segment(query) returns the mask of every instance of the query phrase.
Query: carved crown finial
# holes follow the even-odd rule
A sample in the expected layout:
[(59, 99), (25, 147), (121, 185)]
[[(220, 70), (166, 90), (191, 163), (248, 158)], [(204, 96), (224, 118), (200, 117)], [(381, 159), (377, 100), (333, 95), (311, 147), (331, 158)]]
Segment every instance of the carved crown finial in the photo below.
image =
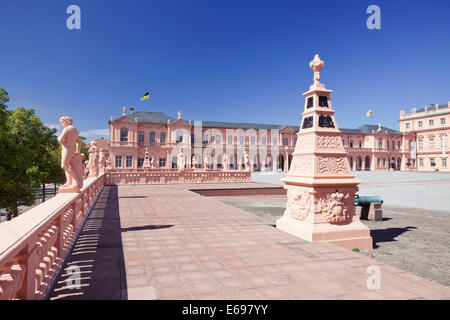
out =
[(310, 68), (313, 70), (314, 74), (314, 83), (320, 83), (320, 72), (322, 69), (324, 65), (324, 61), (320, 59), (319, 55), (317, 53), (314, 57), (314, 58), (310, 63)]

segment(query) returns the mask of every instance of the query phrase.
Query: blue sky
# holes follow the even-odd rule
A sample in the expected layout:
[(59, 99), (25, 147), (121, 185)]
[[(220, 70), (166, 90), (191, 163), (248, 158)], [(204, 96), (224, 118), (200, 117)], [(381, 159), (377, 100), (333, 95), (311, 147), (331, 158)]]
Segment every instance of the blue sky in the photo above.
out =
[[(313, 76), (308, 64), (318, 52), (325, 63), (321, 81), (334, 92), (331, 97), (339, 127), (354, 127), (371, 122), (365, 115), (370, 106), (374, 110), (373, 123), (396, 128), (399, 111), (434, 103), (445, 103), (450, 100), (450, 1), (412, 1), (400, 0), (382, 1), (346, 0), (336, 1), (194, 0), (190, 1), (98, 0), (44, 1), (0, 0), (0, 85), (10, 92), (10, 108), (22, 106), (35, 108), (45, 123), (56, 124), (61, 115), (72, 115), (76, 127), (90, 138), (105, 134), (109, 116), (119, 117), (123, 107), (163, 112), (174, 117), (180, 108), (184, 119), (269, 123), (299, 125), (303, 109), (303, 93), (309, 88)], [(81, 30), (67, 30), (66, 25), (66, 7), (76, 3), (81, 9)], [(366, 29), (366, 9), (371, 3), (381, 7), (381, 30)], [(152, 96), (150, 104), (138, 100), (149, 89)]]

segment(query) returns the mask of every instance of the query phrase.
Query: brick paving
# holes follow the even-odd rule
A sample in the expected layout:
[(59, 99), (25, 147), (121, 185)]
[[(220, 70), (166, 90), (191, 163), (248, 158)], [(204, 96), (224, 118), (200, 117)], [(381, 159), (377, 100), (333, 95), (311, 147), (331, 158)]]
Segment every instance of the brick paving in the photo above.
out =
[[(124, 186), (106, 186), (102, 192), (50, 295), (50, 299), (386, 299), (450, 299), (450, 288), (435, 283), (331, 244), (310, 243), (278, 230), (268, 220), (190, 191), (193, 185), (128, 185)], [(381, 272), (381, 289), (367, 289), (367, 267), (377, 265)], [(258, 187), (264, 186), (256, 183), (216, 184), (195, 185), (195, 189), (201, 188)], [(67, 287), (75, 277), (70, 271), (73, 266), (80, 267), (79, 288)]]

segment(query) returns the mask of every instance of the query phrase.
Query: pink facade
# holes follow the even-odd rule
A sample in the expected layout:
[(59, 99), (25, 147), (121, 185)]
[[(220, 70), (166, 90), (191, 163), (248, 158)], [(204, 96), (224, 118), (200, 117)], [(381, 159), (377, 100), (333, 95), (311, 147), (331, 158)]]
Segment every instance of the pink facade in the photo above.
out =
[[(110, 141), (111, 163), (113, 169), (137, 169), (142, 168), (147, 148), (150, 159), (154, 160), (155, 169), (168, 169), (177, 167), (177, 154), (181, 147), (185, 156), (185, 168), (191, 168), (195, 156), (195, 168), (201, 168), (207, 156), (209, 169), (223, 170), (223, 155), (227, 155), (229, 170), (245, 170), (245, 153), (249, 155), (249, 170), (254, 171), (288, 171), (291, 163), (297, 137), (299, 126), (197, 121), (185, 121), (181, 117), (176, 119), (159, 112), (135, 112), (132, 108), (129, 113), (115, 120), (110, 120)], [(365, 125), (355, 129), (341, 129), (341, 136), (351, 169), (355, 171), (396, 170), (406, 170), (409, 162), (409, 169), (415, 169), (416, 163), (412, 156), (411, 142), (415, 140), (415, 132), (401, 132), (377, 125)]]
[(413, 134), (415, 138), (414, 140), (417, 151), (417, 171), (427, 171), (436, 170), (449, 172), (450, 170), (448, 163), (449, 158), (448, 154), (450, 151), (449, 145), (450, 129), (450, 101), (446, 104), (437, 105), (430, 105), (418, 110), (414, 108), (409, 115), (405, 111), (401, 111), (399, 123), (400, 131), (406, 134)]
[[(177, 167), (177, 156), (181, 148), (185, 157), (185, 168), (203, 168), (202, 164), (208, 159), (208, 169), (224, 170), (223, 159), (226, 153), (230, 170), (276, 170), (288, 171), (296, 140), (296, 129), (289, 126), (266, 125), (200, 121), (186, 121), (180, 118), (175, 119), (158, 112), (131, 112), (127, 115), (123, 116), (116, 120), (110, 120), (110, 142), (111, 164), (113, 169), (137, 169), (142, 168), (147, 149), (150, 158), (155, 159), (155, 169), (168, 169)], [(249, 155), (249, 169), (245, 165), (245, 154)]]

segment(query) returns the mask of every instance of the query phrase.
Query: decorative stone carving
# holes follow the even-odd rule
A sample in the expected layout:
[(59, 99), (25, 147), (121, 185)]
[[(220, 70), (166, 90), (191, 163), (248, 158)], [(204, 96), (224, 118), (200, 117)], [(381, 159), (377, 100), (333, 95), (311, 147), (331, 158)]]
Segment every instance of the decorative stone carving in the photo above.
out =
[(340, 136), (317, 136), (317, 148), (323, 150), (343, 150), (342, 142)]
[(321, 60), (318, 54), (317, 53), (314, 57), (314, 58), (309, 64), (314, 73), (314, 83), (316, 84), (320, 83), (320, 72), (322, 69), (324, 65), (324, 61)]
[(354, 205), (352, 206), (349, 201), (353, 201), (354, 197), (354, 193), (352, 194), (348, 192), (344, 193), (334, 192), (335, 193), (319, 194), (319, 202), (322, 214), (325, 219), (330, 223), (335, 224), (347, 223), (354, 214)]
[(83, 185), (83, 169), (82, 160), (84, 156), (80, 153), (81, 147), (81, 142), (78, 134), (78, 130), (72, 126), (73, 121), (70, 117), (64, 116), (59, 121), (64, 128), (58, 139), (62, 146), (62, 153), (61, 166), (64, 170), (66, 175), (66, 183), (58, 189), (60, 193), (64, 193), (79, 192)]
[(311, 192), (305, 189), (303, 190), (299, 190), (290, 186), (286, 186), (288, 199), (287, 207), (284, 214), (288, 214), (292, 217), (299, 220), (304, 220), (312, 209), (311, 205), (312, 203), (312, 196)]
[(319, 157), (317, 163), (317, 172), (321, 174), (347, 175), (351, 175), (351, 172), (348, 164), (348, 160), (345, 158), (339, 158), (331, 156), (327, 157)]

